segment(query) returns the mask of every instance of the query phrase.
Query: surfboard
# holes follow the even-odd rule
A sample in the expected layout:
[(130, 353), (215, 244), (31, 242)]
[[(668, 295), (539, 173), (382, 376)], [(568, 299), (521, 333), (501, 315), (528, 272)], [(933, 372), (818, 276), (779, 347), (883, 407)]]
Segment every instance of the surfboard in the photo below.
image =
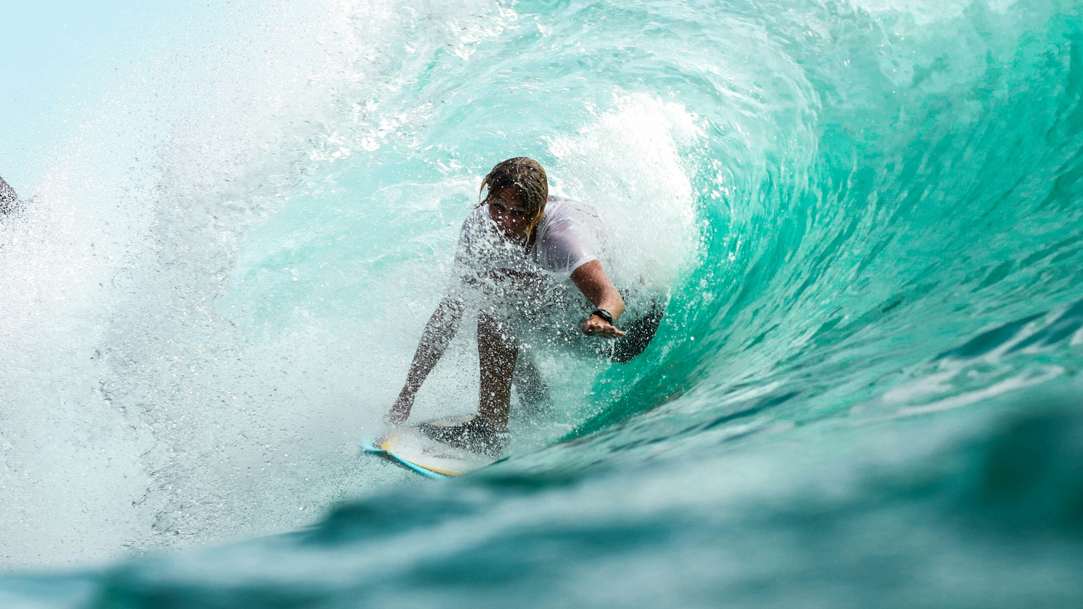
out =
[(460, 425), (473, 419), (474, 415), (459, 415), (439, 418), (412, 425), (396, 428), (372, 442), (363, 446), (364, 452), (384, 456), (401, 465), (415, 472), (430, 478), (444, 478), (458, 476), (478, 469), (495, 462), (495, 458), (448, 445), (428, 437), (418, 429), (421, 425), (442, 426)]

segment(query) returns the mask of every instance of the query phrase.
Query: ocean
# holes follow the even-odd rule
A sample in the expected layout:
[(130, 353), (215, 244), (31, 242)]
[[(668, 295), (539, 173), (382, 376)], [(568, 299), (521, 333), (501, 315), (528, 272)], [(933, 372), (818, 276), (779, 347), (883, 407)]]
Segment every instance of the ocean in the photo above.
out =
[[(137, 3), (127, 1), (19, 9), (2, 27), (0, 174), (23, 198), (0, 225), (0, 604), (19, 609), (463, 607), (1076, 607), (1083, 596), (1083, 5), (1065, 0), (476, 1), (294, 0)], [(602, 261), (636, 313), (652, 298), (668, 298), (667, 314), (649, 349), (626, 366), (566, 345), (541, 345), (530, 354), (550, 388), (551, 404), (538, 414), (513, 403), (509, 457), (464, 477), (434, 482), (361, 451), (396, 398), (426, 321), (445, 292), (461, 223), (477, 203), (480, 179), (498, 160), (528, 155), (545, 165), (553, 191), (595, 206), (609, 233)], [(413, 420), (471, 411), (478, 405), (476, 338), (468, 320), (418, 396)]]

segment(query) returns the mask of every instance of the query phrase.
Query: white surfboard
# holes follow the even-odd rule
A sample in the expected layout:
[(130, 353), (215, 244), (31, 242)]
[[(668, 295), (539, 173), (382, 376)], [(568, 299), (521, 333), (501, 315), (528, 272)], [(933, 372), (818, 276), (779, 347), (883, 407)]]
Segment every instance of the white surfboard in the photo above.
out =
[(427, 477), (442, 478), (457, 476), (470, 472), (495, 462), (495, 458), (448, 445), (428, 437), (419, 431), (419, 425), (446, 426), (460, 425), (473, 419), (475, 415), (461, 415), (440, 418), (413, 425), (396, 428), (373, 442), (363, 447), (365, 452), (384, 455), (414, 471)]

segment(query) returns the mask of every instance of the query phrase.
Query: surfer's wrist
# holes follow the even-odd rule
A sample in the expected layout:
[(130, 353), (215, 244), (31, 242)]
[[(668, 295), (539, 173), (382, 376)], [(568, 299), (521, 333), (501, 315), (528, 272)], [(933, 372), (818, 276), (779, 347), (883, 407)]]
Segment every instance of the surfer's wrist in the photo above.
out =
[(592, 312), (591, 316), (595, 316), (600, 318), (608, 324), (612, 326), (614, 323), (614, 317), (608, 310), (601, 308), (597, 308)]

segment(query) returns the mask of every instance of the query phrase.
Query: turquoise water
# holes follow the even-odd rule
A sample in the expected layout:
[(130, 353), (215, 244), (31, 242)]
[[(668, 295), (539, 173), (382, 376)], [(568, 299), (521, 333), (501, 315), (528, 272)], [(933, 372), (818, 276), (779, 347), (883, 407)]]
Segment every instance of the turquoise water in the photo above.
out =
[[(1083, 598), (1083, 203), (1083, 9), (1075, 2), (536, 2), (460, 4), (331, 1), (209, 5), (197, 12), (131, 15), (122, 35), (101, 43), (67, 126), (37, 136), (15, 127), (0, 170), (29, 202), (0, 226), (0, 309), (0, 486), (7, 508), (0, 518), (0, 600), (13, 607), (706, 606), (1076, 606)], [(618, 283), (670, 294), (669, 312), (651, 348), (627, 367), (556, 348), (534, 354), (553, 392), (553, 411), (535, 419), (514, 411), (512, 457), (464, 478), (433, 483), (358, 452), (396, 396), (424, 322), (442, 295), (460, 222), (472, 208), (480, 178), (496, 161), (523, 153), (544, 163), (557, 190), (596, 206), (611, 231), (606, 263)], [(417, 417), (469, 410), (477, 390), (473, 336), (465, 327), (418, 398)]]

